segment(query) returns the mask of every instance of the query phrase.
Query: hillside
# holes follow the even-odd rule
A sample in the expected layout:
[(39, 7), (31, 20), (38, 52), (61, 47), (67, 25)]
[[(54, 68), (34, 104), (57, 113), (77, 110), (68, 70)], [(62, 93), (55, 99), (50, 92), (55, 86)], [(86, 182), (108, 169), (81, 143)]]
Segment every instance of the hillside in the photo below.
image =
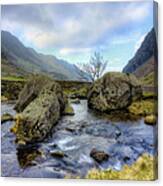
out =
[(156, 34), (154, 28), (146, 35), (146, 36), (140, 47), (137, 51), (134, 57), (130, 60), (129, 60), (128, 64), (124, 67), (123, 72), (128, 73), (133, 73), (138, 77), (144, 77), (153, 72), (157, 69), (157, 45)]
[(10, 33), (2, 30), (1, 35), (1, 42), (2, 47), (1, 51), (2, 57), (2, 76), (12, 75), (19, 76), (20, 76), (33, 73), (41, 73), (49, 75), (55, 79), (66, 80), (88, 81), (89, 79), (87, 75), (74, 65), (69, 63), (66, 61), (59, 59), (54, 56), (50, 55), (46, 55), (36, 52), (34, 49), (26, 47), (21, 43), (19, 39), (14, 36)]

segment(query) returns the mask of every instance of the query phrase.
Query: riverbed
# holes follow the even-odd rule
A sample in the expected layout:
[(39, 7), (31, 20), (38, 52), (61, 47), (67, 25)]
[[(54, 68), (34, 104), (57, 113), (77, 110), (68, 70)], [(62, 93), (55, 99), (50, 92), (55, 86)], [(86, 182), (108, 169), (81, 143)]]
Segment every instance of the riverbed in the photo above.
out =
[[(1, 158), (2, 176), (13, 177), (44, 177), (51, 178), (78, 177), (84, 178), (88, 171), (93, 168), (104, 170), (105, 169), (114, 169), (118, 171), (122, 168), (125, 163), (130, 165), (135, 162), (140, 155), (144, 153), (148, 153), (153, 155), (157, 152), (156, 147), (157, 142), (156, 139), (157, 131), (155, 126), (146, 125), (143, 118), (139, 118), (134, 120), (124, 120), (118, 121), (110, 119), (100, 114), (94, 113), (87, 108), (87, 100), (81, 100), (79, 104), (71, 104), (75, 112), (75, 116), (65, 116), (61, 118), (57, 125), (49, 135), (45, 141), (29, 146), (25, 148), (19, 147), (15, 144), (15, 135), (9, 131), (14, 122), (9, 121), (1, 124)], [(101, 151), (105, 151), (109, 155), (109, 159), (102, 163), (98, 163), (90, 157), (90, 153), (93, 148)], [(1, 108), (1, 114), (8, 113), (15, 115), (16, 113), (13, 108), (13, 104), (2, 103)], [(63, 156), (51, 156), (55, 152), (62, 152)]]

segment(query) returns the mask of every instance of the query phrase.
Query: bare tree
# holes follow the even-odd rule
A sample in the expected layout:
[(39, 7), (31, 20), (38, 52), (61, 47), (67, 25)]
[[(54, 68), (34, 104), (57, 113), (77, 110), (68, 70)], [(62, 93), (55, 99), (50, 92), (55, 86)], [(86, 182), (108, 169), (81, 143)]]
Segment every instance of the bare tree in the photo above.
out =
[(105, 61), (101, 55), (99, 54), (101, 53), (95, 52), (93, 56), (91, 57), (89, 62), (87, 63), (82, 64), (82, 70), (88, 74), (92, 81), (94, 81), (102, 76), (105, 69), (106, 69), (108, 62), (109, 61)]

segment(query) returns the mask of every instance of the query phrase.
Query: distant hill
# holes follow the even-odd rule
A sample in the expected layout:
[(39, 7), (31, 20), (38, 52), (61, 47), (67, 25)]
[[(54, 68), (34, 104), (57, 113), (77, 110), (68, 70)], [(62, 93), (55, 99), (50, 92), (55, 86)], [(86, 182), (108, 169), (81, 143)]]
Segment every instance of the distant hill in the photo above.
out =
[(146, 36), (140, 47), (137, 51), (135, 55), (128, 63), (125, 67), (124, 66), (123, 72), (128, 73), (133, 73), (138, 77), (144, 77), (148, 75), (153, 72), (154, 72), (155, 68), (157, 68), (157, 45), (156, 34), (154, 28), (146, 35)]
[(87, 74), (82, 71), (76, 66), (65, 61), (57, 58), (54, 56), (50, 55), (46, 55), (36, 52), (34, 49), (26, 47), (23, 44), (19, 39), (10, 33), (6, 31), (2, 31), (1, 34), (1, 60), (2, 72), (2, 76), (13, 75), (17, 76), (21, 76), (32, 73), (40, 73), (47, 74), (56, 79), (61, 80), (70, 80), (85, 81), (89, 81), (89, 78)]

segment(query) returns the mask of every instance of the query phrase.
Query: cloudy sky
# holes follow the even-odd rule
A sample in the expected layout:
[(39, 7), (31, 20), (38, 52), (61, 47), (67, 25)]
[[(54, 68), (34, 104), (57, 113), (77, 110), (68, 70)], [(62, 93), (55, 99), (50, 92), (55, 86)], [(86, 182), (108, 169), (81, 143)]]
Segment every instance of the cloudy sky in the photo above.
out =
[(2, 20), (1, 25), (3, 30), (7, 30), (19, 38), (23, 42), (25, 46), (32, 47), (37, 51), (42, 53), (55, 55), (56, 57), (64, 59), (72, 63), (80, 63), (89, 61), (90, 57), (95, 51), (99, 51), (103, 55), (105, 59), (109, 61), (108, 70), (112, 71), (113, 70), (118, 71), (122, 69), (128, 61), (130, 59), (131, 59), (143, 40), (148, 31), (152, 28), (153, 21), (152, 16), (153, 7), (152, 6), (152, 1), (145, 1), (143, 2), (115, 2), (95, 3), (53, 4), (5, 5), (3, 5), (1, 10)]

